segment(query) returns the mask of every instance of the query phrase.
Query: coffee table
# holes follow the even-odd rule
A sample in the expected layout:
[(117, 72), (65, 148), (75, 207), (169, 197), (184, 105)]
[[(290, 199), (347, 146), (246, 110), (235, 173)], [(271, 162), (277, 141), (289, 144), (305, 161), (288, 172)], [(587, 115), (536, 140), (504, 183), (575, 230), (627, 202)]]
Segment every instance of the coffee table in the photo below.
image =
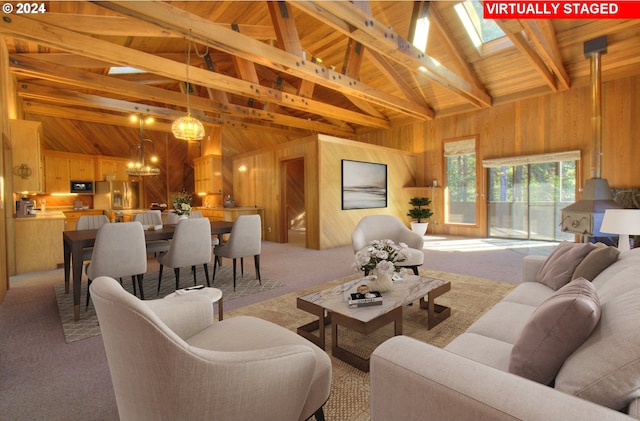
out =
[[(382, 305), (351, 308), (347, 302), (351, 293), (356, 292), (358, 285), (367, 283), (363, 277), (340, 285), (306, 295), (297, 298), (297, 308), (317, 316), (318, 319), (299, 327), (296, 332), (325, 350), (325, 326), (331, 323), (332, 339), (332, 355), (363, 371), (369, 371), (369, 358), (363, 358), (340, 346), (338, 338), (338, 325), (367, 335), (390, 323), (394, 323), (394, 335), (402, 335), (402, 307), (419, 299), (421, 308), (426, 308), (428, 312), (428, 322), (427, 327), (429, 330), (451, 315), (451, 308), (435, 304), (435, 299), (451, 289), (450, 282), (416, 275), (406, 275), (403, 279), (395, 282), (392, 291), (384, 292)], [(313, 334), (317, 330), (319, 334)]]

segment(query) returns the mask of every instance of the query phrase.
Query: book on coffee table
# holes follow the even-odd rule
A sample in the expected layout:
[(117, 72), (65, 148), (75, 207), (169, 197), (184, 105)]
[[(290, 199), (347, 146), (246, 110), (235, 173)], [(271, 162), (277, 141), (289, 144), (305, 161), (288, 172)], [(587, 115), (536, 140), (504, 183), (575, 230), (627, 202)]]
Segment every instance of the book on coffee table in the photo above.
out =
[(361, 307), (377, 305), (381, 305), (383, 301), (383, 298), (380, 292), (376, 291), (371, 291), (365, 294), (359, 293), (351, 293), (348, 301), (349, 307)]

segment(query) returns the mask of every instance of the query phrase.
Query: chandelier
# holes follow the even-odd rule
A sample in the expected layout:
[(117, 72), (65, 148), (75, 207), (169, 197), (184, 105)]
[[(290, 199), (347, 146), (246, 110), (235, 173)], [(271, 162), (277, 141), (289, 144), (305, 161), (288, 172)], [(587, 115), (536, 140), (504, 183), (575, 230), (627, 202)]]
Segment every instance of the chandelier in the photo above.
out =
[[(130, 117), (132, 121), (139, 121), (140, 127), (140, 144), (134, 144), (129, 146), (129, 158), (130, 160), (125, 171), (126, 174), (134, 176), (151, 176), (160, 174), (160, 169), (151, 165), (157, 163), (158, 159), (155, 153), (155, 147), (153, 142), (149, 139), (144, 139), (144, 134), (143, 125), (153, 122), (153, 118), (144, 119), (140, 116), (134, 116)], [(144, 146), (149, 145), (148, 151)]]
[(188, 48), (186, 64), (186, 83), (187, 105), (187, 115), (179, 118), (172, 123), (172, 132), (177, 139), (190, 141), (197, 140), (201, 140), (205, 134), (204, 126), (199, 120), (191, 116), (189, 102), (189, 93), (191, 89), (191, 85), (189, 83), (189, 71), (190, 59), (191, 43), (189, 40), (188, 44)]

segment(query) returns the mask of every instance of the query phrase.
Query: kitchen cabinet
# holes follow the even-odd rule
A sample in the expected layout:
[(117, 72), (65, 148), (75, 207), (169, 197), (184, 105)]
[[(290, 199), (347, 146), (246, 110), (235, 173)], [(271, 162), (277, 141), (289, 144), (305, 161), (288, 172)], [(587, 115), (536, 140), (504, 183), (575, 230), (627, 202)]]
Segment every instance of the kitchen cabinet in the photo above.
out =
[(12, 152), (13, 182), (13, 192), (45, 192), (45, 187), (44, 172), (43, 147), (44, 137), (43, 139), (42, 123), (24, 120), (10, 120), (10, 136)]
[(114, 180), (119, 181), (129, 181), (129, 177), (125, 171), (128, 165), (129, 160), (125, 158), (119, 159), (121, 158), (104, 157), (100, 156), (97, 160), (98, 176), (101, 181), (107, 180), (107, 176), (112, 174), (114, 176)]
[(64, 261), (62, 235), (65, 225), (65, 219), (62, 212), (57, 212), (55, 216), (39, 216), (27, 218), (15, 218), (15, 248), (16, 274), (55, 269), (62, 265)]
[(196, 193), (213, 194), (222, 194), (222, 159), (220, 155), (206, 155), (201, 157), (194, 159), (194, 173), (195, 189)]
[(87, 181), (94, 181), (94, 160), (91, 158), (75, 157), (69, 159), (69, 166), (70, 180)]
[(46, 154), (45, 155), (45, 180), (46, 192), (47, 194), (60, 193), (70, 193), (70, 183), (69, 158)]

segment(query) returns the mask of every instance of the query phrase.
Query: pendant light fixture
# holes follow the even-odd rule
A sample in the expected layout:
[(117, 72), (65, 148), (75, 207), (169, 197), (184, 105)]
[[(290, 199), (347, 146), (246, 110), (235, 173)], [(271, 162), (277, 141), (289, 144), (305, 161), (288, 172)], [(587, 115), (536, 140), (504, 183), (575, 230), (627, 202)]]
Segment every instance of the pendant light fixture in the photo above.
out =
[(191, 49), (191, 41), (188, 41), (188, 47), (186, 65), (186, 83), (187, 105), (187, 115), (179, 118), (174, 121), (172, 125), (172, 132), (177, 139), (185, 140), (189, 141), (200, 140), (204, 137), (205, 133), (203, 124), (197, 119), (191, 116), (189, 102), (189, 95), (191, 88), (189, 81), (190, 53)]
[[(144, 139), (144, 124), (149, 124), (153, 122), (153, 118), (149, 117), (145, 119), (140, 115), (133, 115), (131, 118), (132, 121), (139, 121), (140, 129), (140, 144), (134, 144), (129, 147), (129, 155), (130, 161), (125, 171), (126, 174), (134, 176), (151, 176), (160, 174), (160, 169), (151, 165), (157, 163), (158, 159), (155, 153), (155, 147), (153, 142), (149, 139)], [(149, 148), (145, 148), (145, 145), (150, 145)]]

